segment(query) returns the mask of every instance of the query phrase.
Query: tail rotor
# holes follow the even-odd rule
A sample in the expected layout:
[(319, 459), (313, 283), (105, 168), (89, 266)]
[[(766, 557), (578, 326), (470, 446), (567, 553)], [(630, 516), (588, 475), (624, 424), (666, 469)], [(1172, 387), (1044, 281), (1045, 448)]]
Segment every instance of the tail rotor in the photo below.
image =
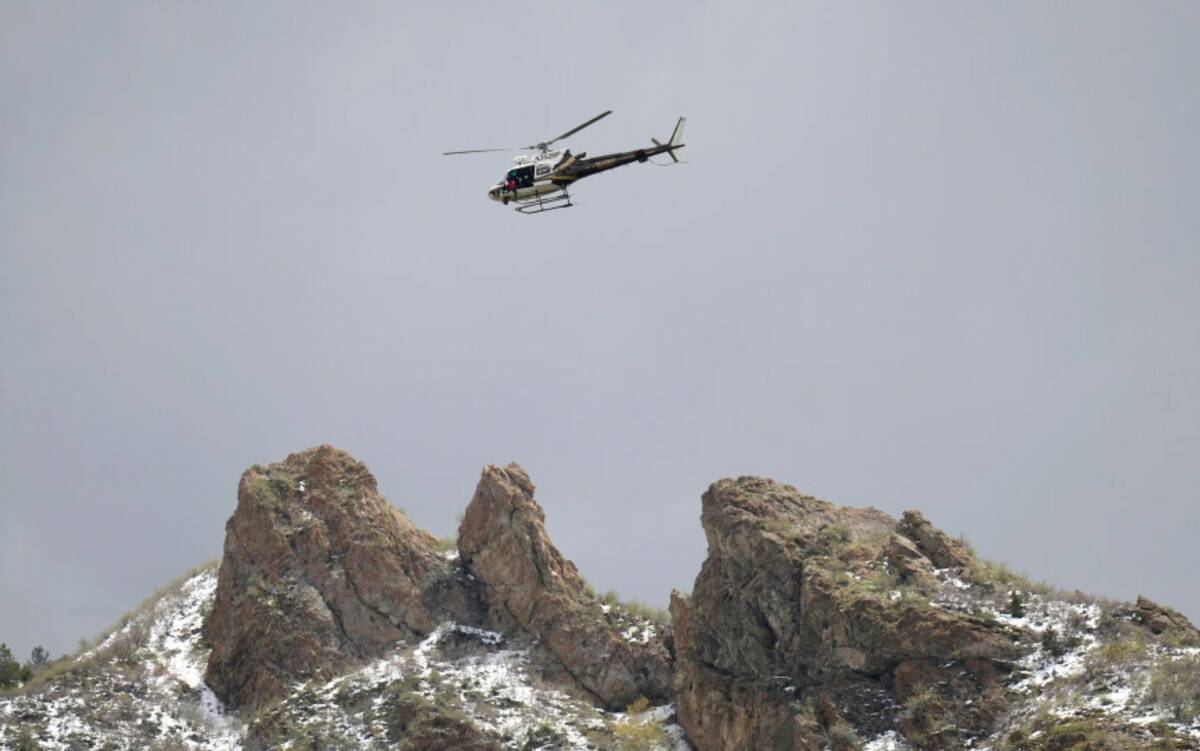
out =
[[(678, 148), (682, 148), (685, 144), (682, 143), (682, 138), (686, 117), (680, 117), (666, 146), (667, 150), (665, 151), (675, 164), (682, 163), (673, 152)], [(651, 140), (656, 146), (661, 148), (665, 145), (652, 136)]]

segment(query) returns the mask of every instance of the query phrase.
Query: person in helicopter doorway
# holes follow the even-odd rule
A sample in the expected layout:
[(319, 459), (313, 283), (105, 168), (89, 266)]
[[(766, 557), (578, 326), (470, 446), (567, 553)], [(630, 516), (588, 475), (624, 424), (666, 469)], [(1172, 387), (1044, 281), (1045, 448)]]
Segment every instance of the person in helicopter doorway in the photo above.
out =
[(505, 184), (505, 189), (510, 193), (515, 193), (517, 188), (516, 171), (514, 170), (508, 173)]

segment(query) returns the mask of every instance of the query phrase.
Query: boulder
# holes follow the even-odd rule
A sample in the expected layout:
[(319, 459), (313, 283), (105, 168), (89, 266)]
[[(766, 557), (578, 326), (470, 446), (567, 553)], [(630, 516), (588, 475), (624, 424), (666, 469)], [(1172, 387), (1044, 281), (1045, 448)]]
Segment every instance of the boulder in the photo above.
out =
[(377, 492), (376, 481), (367, 468), (344, 452), (326, 445), (289, 455), (282, 463), (248, 468), (239, 482), (237, 508), (226, 524), (226, 538), (213, 610), (205, 622), (205, 637), (212, 647), (205, 678), (218, 696), (233, 708), (254, 708), (287, 692), (296, 681), (334, 676), (352, 662), (382, 653), (399, 641), (416, 641), (447, 618), (474, 624), (483, 617), (477, 584), (438, 551), (435, 538), (415, 527)]
[(930, 560), (918, 550), (915, 544), (905, 536), (893, 533), (890, 538), (885, 554), (888, 564), (897, 571), (902, 580), (914, 579), (924, 575), (933, 574), (933, 566)]
[(973, 556), (964, 544), (936, 528), (917, 510), (905, 511), (897, 528), (898, 532), (913, 541), (924, 555), (938, 568), (947, 568), (964, 569), (969, 567), (973, 561)]
[(1200, 631), (1180, 612), (1139, 595), (1137, 599), (1133, 615), (1134, 620), (1155, 634), (1175, 641), (1185, 646), (1200, 646)]
[(670, 701), (671, 659), (664, 634), (658, 631), (644, 641), (628, 641), (604, 616), (604, 611), (572, 562), (566, 559), (549, 539), (544, 527), (544, 511), (534, 499), (534, 486), (526, 472), (514, 463), (504, 467), (486, 466), (460, 526), (458, 536), (460, 558), (467, 571), (482, 582), (489, 626), (498, 630), (521, 633), (540, 640), (539, 644), (572, 682), (605, 708), (620, 709), (642, 696), (658, 704)]

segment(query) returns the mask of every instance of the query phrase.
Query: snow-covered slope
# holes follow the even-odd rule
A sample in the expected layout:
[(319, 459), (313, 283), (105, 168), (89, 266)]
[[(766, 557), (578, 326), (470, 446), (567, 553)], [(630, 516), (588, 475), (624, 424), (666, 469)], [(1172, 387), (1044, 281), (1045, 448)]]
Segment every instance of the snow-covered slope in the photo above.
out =
[[(963, 580), (949, 571), (936, 571), (941, 589), (931, 600), (931, 606), (975, 614), (1005, 624), (1035, 645), (1019, 664), (1008, 687), (1016, 707), (989, 738), (978, 739), (972, 746), (987, 751), (1044, 748), (1200, 748), (1200, 649), (1173, 644), (1171, 638), (1156, 638), (1140, 625), (1128, 604), (1094, 599), (1078, 592), (1064, 593), (1041, 587), (1042, 592), (986, 588)], [(890, 738), (872, 749), (907, 749), (905, 745)], [(1014, 616), (1009, 605), (1015, 591), (1024, 611)], [(1178, 680), (1168, 686), (1173, 673), (1193, 673), (1192, 681)], [(1055, 737), (1055, 733), (1070, 733), (1075, 739)]]
[[(527, 644), (512, 644), (501, 634), (447, 621), (417, 645), (398, 644), (392, 652), (329, 681), (298, 684), (287, 697), (245, 719), (229, 714), (203, 680), (207, 652), (202, 639), (202, 623), (213, 602), (216, 568), (208, 565), (151, 600), (94, 648), (56, 663), (29, 688), (0, 697), (0, 750), (51, 749), (173, 749), (310, 748), (315, 740), (326, 748), (422, 748), (421, 733), (475, 732), (480, 741), (515, 750), (656, 749), (684, 751), (689, 748), (668, 704), (633, 714), (605, 712), (538, 679)], [(1200, 748), (1200, 697), (1187, 694), (1200, 664), (1200, 650), (1153, 638), (1130, 619), (1127, 606), (1062, 594), (1022, 592), (1024, 614), (1014, 617), (1005, 605), (1009, 592), (995, 592), (939, 570), (940, 587), (930, 606), (969, 612), (1004, 623), (1037, 645), (1022, 661), (1007, 688), (1017, 700), (992, 737), (973, 740), (970, 747), (989, 751), (1052, 748), (1063, 733), (1086, 739), (1089, 733), (1120, 739), (1130, 748)], [(865, 751), (909, 751), (913, 748), (895, 730), (866, 741)], [(650, 624), (629, 625), (630, 638), (637, 638)]]
[(437, 730), (451, 720), (476, 729), (480, 738), (504, 749), (640, 749), (687, 750), (669, 705), (634, 714), (604, 712), (538, 680), (530, 670), (528, 645), (508, 644), (502, 634), (445, 622), (417, 646), (398, 644), (393, 652), (328, 682), (298, 685), (288, 697), (245, 720), (229, 714), (203, 680), (207, 653), (202, 640), (202, 621), (211, 608), (216, 585), (216, 566), (209, 566), (189, 576), (150, 602), (92, 649), (55, 664), (43, 677), (22, 691), (0, 697), (0, 750), (49, 749), (175, 749), (308, 748), (315, 739), (326, 748), (419, 748), (405, 742), (424, 722)]
[[(502, 634), (450, 622), (442, 624), (416, 647), (398, 647), (393, 653), (328, 682), (302, 685), (279, 704), (263, 712), (251, 732), (261, 744), (292, 748), (313, 736), (352, 748), (370, 748), (397, 740), (393, 705), (409, 703), (428, 715), (464, 716), (474, 727), (507, 749), (575, 750), (621, 748), (687, 749), (680, 727), (670, 723), (673, 711), (669, 704), (634, 715), (606, 712), (537, 680), (530, 670), (530, 649), (507, 644)], [(636, 735), (654, 741), (637, 747), (622, 743), (622, 736)]]
[(148, 603), (96, 647), (51, 666), (47, 678), (15, 695), (0, 697), (0, 748), (76, 749), (81, 748), (196, 748), (220, 750), (240, 748), (243, 732), (238, 721), (229, 716), (202, 679), (206, 655), (201, 646), (201, 628), (216, 587), (216, 567), (210, 565)]
[[(1076, 751), (1144, 749), (1200, 749), (1200, 673), (1190, 682), (1180, 680), (1175, 704), (1158, 685), (1162, 673), (1200, 671), (1200, 649), (1170, 644), (1170, 639), (1156, 639), (1137, 625), (1126, 604), (1096, 600), (1080, 594), (1001, 589), (969, 582), (949, 570), (936, 570), (937, 590), (930, 593), (930, 607), (967, 613), (1007, 625), (1016, 637), (1033, 645), (1007, 683), (1014, 707), (989, 737), (968, 739), (966, 748), (982, 751)], [(893, 729), (865, 742), (862, 751), (915, 751), (916, 747)], [(1014, 617), (1008, 604), (1016, 591), (1024, 612)], [(903, 596), (899, 590), (890, 593), (894, 599)]]

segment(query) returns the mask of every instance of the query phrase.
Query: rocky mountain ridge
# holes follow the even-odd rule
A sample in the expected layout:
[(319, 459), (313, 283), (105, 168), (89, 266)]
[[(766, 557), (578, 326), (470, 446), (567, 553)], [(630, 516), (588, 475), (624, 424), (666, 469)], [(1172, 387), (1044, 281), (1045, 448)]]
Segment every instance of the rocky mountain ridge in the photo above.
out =
[(519, 465), (485, 467), (449, 550), (384, 501), (369, 470), (344, 452), (325, 445), (243, 473), (219, 568), (203, 568), (146, 605), (93, 648), (57, 663), (17, 694), (0, 696), (0, 748), (292, 748), (728, 750), (1077, 749), (1200, 748), (1200, 632), (1181, 614), (1152, 602), (1113, 603), (1037, 586), (986, 560), (912, 510), (897, 520), (877, 510), (843, 508), (763, 478), (720, 479), (701, 498), (701, 521), (710, 549), (691, 593), (672, 592), (669, 625), (597, 596), (547, 536), (531, 479)]

